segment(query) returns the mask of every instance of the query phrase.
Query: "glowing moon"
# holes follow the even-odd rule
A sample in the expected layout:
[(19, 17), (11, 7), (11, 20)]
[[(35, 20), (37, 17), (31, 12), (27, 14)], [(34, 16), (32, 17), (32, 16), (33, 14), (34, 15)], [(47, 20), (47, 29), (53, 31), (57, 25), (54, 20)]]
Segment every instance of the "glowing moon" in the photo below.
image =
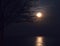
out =
[(41, 18), (42, 17), (42, 13), (41, 12), (37, 12), (39, 13), (36, 13), (36, 17)]

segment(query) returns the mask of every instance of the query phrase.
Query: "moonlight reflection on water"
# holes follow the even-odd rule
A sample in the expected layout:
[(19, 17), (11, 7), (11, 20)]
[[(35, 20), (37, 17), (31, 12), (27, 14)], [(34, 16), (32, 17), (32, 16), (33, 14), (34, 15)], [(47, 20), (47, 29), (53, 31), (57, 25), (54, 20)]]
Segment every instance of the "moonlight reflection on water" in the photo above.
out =
[(43, 43), (44, 37), (43, 36), (39, 36), (37, 37), (36, 38), (36, 46), (44, 46)]

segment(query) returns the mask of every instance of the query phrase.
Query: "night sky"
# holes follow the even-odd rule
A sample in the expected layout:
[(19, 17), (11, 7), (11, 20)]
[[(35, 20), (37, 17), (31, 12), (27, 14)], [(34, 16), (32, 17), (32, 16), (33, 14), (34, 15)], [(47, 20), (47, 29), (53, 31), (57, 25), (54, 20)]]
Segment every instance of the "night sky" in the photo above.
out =
[[(2, 10), (0, 20), (1, 18), (3, 20), (4, 24), (3, 22), (4, 26), (4, 45), (7, 46), (34, 46), (33, 41), (34, 43), (34, 37), (37, 36), (41, 35), (45, 37), (46, 37), (46, 46), (59, 46), (60, 44), (60, 0), (31, 0), (33, 1), (29, 0), (3, 0), (1, 4), (1, 6)], [(33, 15), (35, 11), (42, 11), (44, 14), (45, 18), (38, 22), (35, 22), (34, 16)], [(2, 18), (2, 14), (4, 16), (3, 19)]]

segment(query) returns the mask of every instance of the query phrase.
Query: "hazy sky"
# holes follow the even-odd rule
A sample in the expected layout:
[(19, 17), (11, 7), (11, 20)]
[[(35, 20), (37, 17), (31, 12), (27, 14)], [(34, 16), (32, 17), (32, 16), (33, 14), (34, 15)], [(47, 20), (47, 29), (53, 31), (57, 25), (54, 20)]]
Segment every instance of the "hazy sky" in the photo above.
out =
[[(36, 35), (44, 35), (44, 36), (53, 37), (55, 38), (55, 37), (59, 37), (60, 36), (60, 0), (39, 0), (39, 1), (36, 1), (36, 0), (32, 1), (32, 3), (33, 5), (32, 5), (29, 3), (30, 1), (29, 0), (17, 0), (15, 1), (15, 0), (6, 0), (1, 3), (3, 4), (2, 6), (3, 6), (3, 12), (4, 12), (5, 19), (4, 20), (6, 22), (7, 25), (5, 26), (5, 28), (4, 28), (4, 35), (5, 37), (4, 38), (7, 38), (5, 40), (6, 41), (6, 44), (8, 46), (8, 44), (11, 46), (12, 45), (12, 46), (15, 46), (16, 45), (16, 46), (20, 46), (21, 45), (22, 46), (22, 44), (23, 44), (23, 46), (25, 46), (26, 45), (27, 46), (27, 43), (25, 42), (26, 44), (25, 45), (23, 43), (24, 43), (24, 40), (27, 41), (25, 40), (26, 38), (25, 39), (20, 37), (25, 37), (25, 36), (28, 37), (29, 36), (29, 38), (33, 36), (36, 36)], [(24, 20), (26, 19), (27, 22), (30, 19), (30, 21), (32, 21), (31, 17), (30, 17), (30, 14), (25, 14), (25, 13), (30, 13), (27, 10), (29, 10), (30, 7), (33, 7), (35, 5), (35, 7), (33, 8), (34, 11), (34, 8), (36, 8), (36, 5), (40, 5), (39, 7), (44, 7), (42, 8), (43, 9), (43, 11), (48, 11), (46, 12), (47, 13), (46, 19), (39, 24), (36, 24), (36, 23), (30, 23), (29, 21), (28, 23), (24, 23), (24, 22), (22, 22), (22, 18)], [(48, 40), (51, 40), (49, 44), (51, 45), (50, 43), (53, 41), (50, 38)], [(29, 45), (31, 41), (29, 41)], [(59, 44), (58, 42), (56, 45)], [(56, 42), (56, 41), (59, 42), (59, 41), (57, 41), (57, 40), (55, 41)], [(28, 15), (27, 17), (26, 15)], [(31, 40), (31, 39), (28, 39)], [(40, 2), (38, 3), (38, 2)], [(12, 42), (12, 41), (14, 41)], [(33, 2), (34, 2), (34, 3)], [(36, 5), (35, 4), (36, 4)], [(37, 8), (38, 9), (38, 8)], [(8, 23), (8, 24), (7, 23)], [(8, 38), (7, 37), (8, 37)], [(23, 39), (24, 39), (24, 40)], [(10, 44), (11, 43), (11, 44)], [(21, 44), (22, 43), (22, 44)], [(55, 44), (55, 43), (54, 43)]]

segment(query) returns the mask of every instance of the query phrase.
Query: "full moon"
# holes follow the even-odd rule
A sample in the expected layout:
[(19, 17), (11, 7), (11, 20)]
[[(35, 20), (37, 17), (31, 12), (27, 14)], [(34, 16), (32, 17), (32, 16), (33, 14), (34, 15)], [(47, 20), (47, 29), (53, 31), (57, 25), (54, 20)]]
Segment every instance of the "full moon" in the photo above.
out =
[(42, 17), (42, 13), (41, 12), (37, 12), (39, 13), (36, 13), (36, 17), (41, 18)]

